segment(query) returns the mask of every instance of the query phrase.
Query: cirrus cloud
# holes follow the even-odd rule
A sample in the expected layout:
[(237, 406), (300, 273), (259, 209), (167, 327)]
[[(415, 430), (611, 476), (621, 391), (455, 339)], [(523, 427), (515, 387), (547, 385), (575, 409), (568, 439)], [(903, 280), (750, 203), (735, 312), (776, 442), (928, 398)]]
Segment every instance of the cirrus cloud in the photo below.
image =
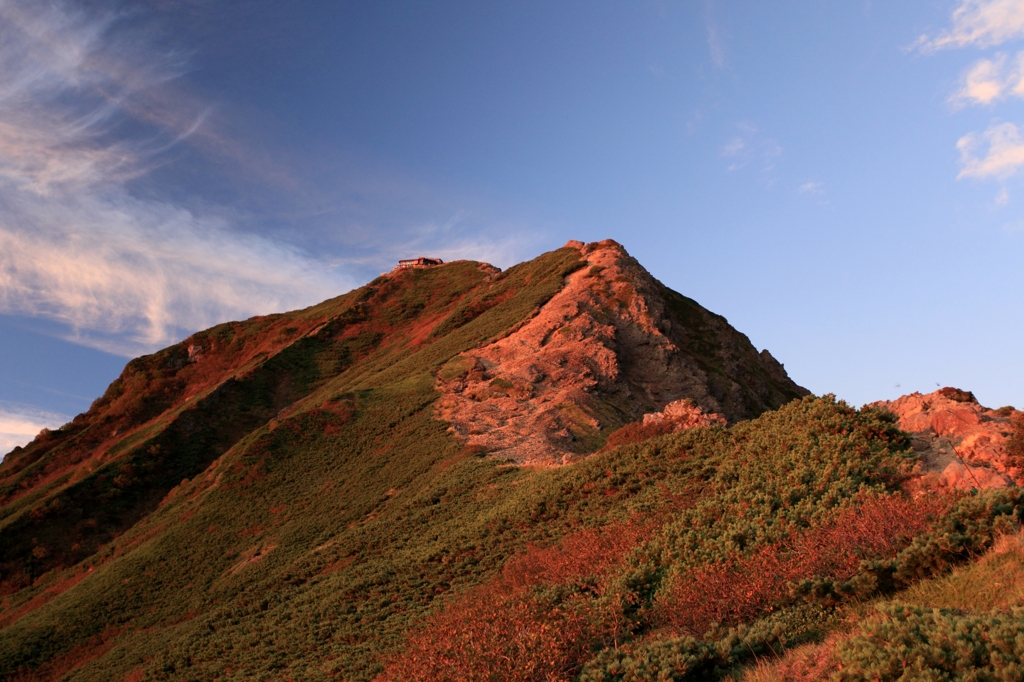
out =
[(970, 46), (987, 47), (997, 46), (1009, 40), (1024, 37), (1024, 4), (1018, 0), (962, 0), (952, 15), (952, 27), (932, 38), (923, 34), (914, 45), (925, 52)]
[(1024, 141), (1018, 128), (1012, 123), (1006, 122), (992, 125), (982, 134), (972, 133), (960, 138), (957, 143), (957, 148), (960, 152), (962, 168), (957, 178), (1005, 178), (1015, 174), (1024, 163)]
[(216, 206), (185, 206), (132, 193), (131, 184), (168, 160), (168, 152), (197, 134), (211, 138), (203, 128), (210, 106), (174, 89), (174, 83), (187, 69), (187, 59), (179, 50), (144, 47), (153, 43), (119, 25), (117, 16), (89, 14), (58, 3), (32, 3), (0, 0), (0, 312), (45, 317), (66, 324), (70, 340), (128, 356), (151, 351), (197, 329), (222, 321), (308, 305), (353, 288), (353, 278), (291, 246), (243, 231), (245, 217)]
[(44, 428), (52, 429), (60, 426), (69, 420), (66, 416), (22, 405), (4, 402), (0, 402), (0, 455), (7, 453), (15, 447), (27, 444)]
[(71, 340), (129, 356), (153, 350), (193, 331), (222, 321), (305, 306), (347, 291), (355, 285), (352, 279), (293, 249), (260, 237), (233, 231), (225, 219), (199, 216), (170, 204), (136, 199), (124, 192), (110, 192), (100, 195), (63, 196), (58, 202), (29, 194), (6, 200), (0, 223), (0, 311), (41, 316), (65, 323), (72, 331)]

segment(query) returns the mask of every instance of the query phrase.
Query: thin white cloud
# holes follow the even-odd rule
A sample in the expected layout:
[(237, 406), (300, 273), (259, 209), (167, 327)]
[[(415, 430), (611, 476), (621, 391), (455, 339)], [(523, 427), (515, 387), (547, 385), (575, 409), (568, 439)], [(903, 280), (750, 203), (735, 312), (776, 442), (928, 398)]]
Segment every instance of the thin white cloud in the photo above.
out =
[(995, 201), (996, 205), (1003, 206), (1007, 205), (1010, 200), (1009, 193), (1005, 187), (1001, 188), (1000, 192), (996, 194)]
[(994, 59), (985, 59), (977, 61), (963, 74), (961, 88), (949, 99), (955, 107), (970, 104), (990, 105), (1009, 96), (1024, 98), (1024, 52), (1019, 52), (1015, 58), (1011, 60), (1004, 55), (996, 55)]
[(708, 16), (706, 19), (706, 27), (708, 48), (710, 57), (715, 66), (722, 69), (726, 64), (726, 54), (718, 28), (715, 22)]
[(0, 402), (0, 455), (6, 454), (15, 447), (27, 444), (44, 428), (54, 429), (59, 427), (69, 420), (66, 416), (11, 403)]
[(723, 146), (722, 155), (727, 157), (731, 156), (735, 156), (742, 152), (745, 148), (746, 144), (743, 139), (736, 137), (731, 140)]
[(133, 356), (170, 343), (191, 331), (224, 321), (308, 305), (352, 289), (353, 280), (290, 248), (258, 237), (234, 232), (224, 220), (198, 216), (169, 204), (135, 199), (121, 190), (100, 195), (63, 196), (58, 200), (26, 193), (7, 201), (0, 222), (0, 311), (46, 317), (65, 323), (73, 330), (72, 340)]
[(783, 148), (774, 138), (763, 135), (758, 128), (748, 123), (744, 122), (737, 125), (740, 133), (729, 140), (721, 149), (721, 157), (731, 160), (726, 171), (735, 171), (752, 164), (758, 165), (762, 171), (768, 172), (774, 169), (775, 160), (783, 153)]
[[(179, 111), (164, 104), (160, 120), (140, 120), (130, 112), (148, 108), (162, 85), (182, 74), (183, 60), (174, 54), (150, 55), (139, 46), (145, 37), (117, 35), (112, 17), (87, 15), (58, 4), (31, 4), (0, 0), (0, 175), (20, 188), (49, 195), (85, 186), (123, 182), (147, 172), (159, 152), (192, 133), (206, 112), (185, 98), (178, 99)], [(139, 131), (133, 135), (126, 133), (128, 123)]]
[(800, 185), (797, 190), (799, 194), (819, 195), (824, 194), (823, 183), (819, 181), (809, 181)]
[(223, 321), (311, 304), (350, 289), (355, 283), (350, 277), (289, 246), (239, 231), (237, 217), (215, 207), (187, 209), (169, 202), (134, 197), (127, 184), (163, 162), (166, 151), (201, 130), (209, 106), (170, 90), (186, 63), (174, 50), (146, 51), (149, 41), (119, 33), (114, 17), (89, 15), (55, 3), (24, 3), (0, 0), (0, 312), (46, 317), (68, 325), (70, 340), (126, 355), (151, 351), (197, 329)]
[(704, 5), (704, 20), (708, 50), (712, 63), (719, 69), (726, 67), (726, 52), (719, 26), (714, 17), (714, 7), (711, 0), (705, 0)]
[(962, 0), (951, 16), (951, 27), (933, 38), (926, 35), (921, 36), (914, 45), (927, 52), (943, 49), (971, 46), (982, 47), (990, 47), (999, 45), (1009, 40), (1024, 37), (1024, 4), (1019, 0)]
[(490, 225), (484, 228), (473, 220), (475, 216), (461, 209), (444, 222), (428, 222), (409, 232), (410, 237), (388, 248), (387, 253), (394, 255), (389, 265), (394, 265), (397, 258), (406, 258), (421, 255), (439, 257), (446, 261), (459, 260), (475, 260), (506, 268), (519, 262), (535, 252), (544, 241), (544, 236), (523, 225)]
[(962, 169), (956, 178), (1005, 178), (1015, 174), (1024, 163), (1024, 140), (1015, 124), (1007, 122), (990, 126), (983, 134), (971, 133), (959, 139), (956, 146), (960, 152)]

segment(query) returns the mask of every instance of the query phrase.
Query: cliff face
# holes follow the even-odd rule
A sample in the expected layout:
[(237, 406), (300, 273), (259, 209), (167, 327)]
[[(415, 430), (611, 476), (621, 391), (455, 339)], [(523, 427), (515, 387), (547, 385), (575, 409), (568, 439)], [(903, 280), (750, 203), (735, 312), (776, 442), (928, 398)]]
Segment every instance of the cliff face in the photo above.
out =
[(690, 399), (706, 412), (724, 414), (730, 422), (750, 418), (807, 393), (787, 376), (784, 369), (767, 351), (760, 353), (722, 318), (660, 284), (618, 244), (610, 240), (587, 245), (572, 241), (566, 246), (578, 250), (584, 266), (568, 277), (564, 287), (530, 319), (505, 338), (454, 357), (439, 373), (438, 415), (471, 444), (520, 463), (551, 464), (567, 462), (599, 447), (609, 431), (682, 399)]
[(1009, 410), (993, 410), (979, 404), (972, 393), (948, 387), (929, 394), (912, 393), (891, 401), (881, 401), (869, 405), (892, 412), (900, 418), (900, 428), (913, 434), (913, 450), (921, 458), (915, 469), (919, 477), (918, 485), (931, 488), (974, 489), (1000, 488), (1013, 485), (1017, 465), (1008, 458), (1007, 443), (1013, 432), (1013, 412)]

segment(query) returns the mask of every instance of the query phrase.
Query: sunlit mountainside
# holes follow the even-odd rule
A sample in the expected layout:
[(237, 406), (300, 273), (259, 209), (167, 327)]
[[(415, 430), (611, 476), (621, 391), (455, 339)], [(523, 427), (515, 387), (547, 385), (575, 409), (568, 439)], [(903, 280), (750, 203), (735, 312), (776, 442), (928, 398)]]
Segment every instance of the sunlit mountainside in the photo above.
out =
[(211, 680), (215, 679), (568, 680), (967, 679), (1020, 679), (1024, 672), (1023, 492), (1017, 487), (1024, 455), (1024, 415), (1010, 406), (990, 411), (956, 388), (856, 409), (830, 396), (815, 397), (792, 381), (780, 363), (715, 314), (659, 283), (617, 243), (574, 243), (503, 271), (469, 260), (395, 270), (354, 291), (304, 310), (218, 325), (157, 353), (135, 359), (86, 413), (7, 455), (0, 467), (0, 675), (13, 680)]

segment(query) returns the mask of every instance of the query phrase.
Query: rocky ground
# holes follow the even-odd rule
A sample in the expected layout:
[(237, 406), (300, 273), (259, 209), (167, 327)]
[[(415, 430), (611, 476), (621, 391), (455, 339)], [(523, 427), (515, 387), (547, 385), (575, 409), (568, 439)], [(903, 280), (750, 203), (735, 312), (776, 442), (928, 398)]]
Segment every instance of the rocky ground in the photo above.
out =
[(1014, 485), (1014, 477), (1019, 474), (1007, 457), (1006, 443), (1013, 430), (1012, 422), (1013, 410), (1005, 408), (996, 410), (983, 407), (970, 392), (947, 387), (926, 395), (915, 392), (892, 401), (880, 401), (871, 405), (889, 410), (900, 417), (900, 428), (913, 434), (913, 447), (921, 459), (916, 470), (921, 477), (918, 484), (930, 488), (977, 489), (996, 488)]

